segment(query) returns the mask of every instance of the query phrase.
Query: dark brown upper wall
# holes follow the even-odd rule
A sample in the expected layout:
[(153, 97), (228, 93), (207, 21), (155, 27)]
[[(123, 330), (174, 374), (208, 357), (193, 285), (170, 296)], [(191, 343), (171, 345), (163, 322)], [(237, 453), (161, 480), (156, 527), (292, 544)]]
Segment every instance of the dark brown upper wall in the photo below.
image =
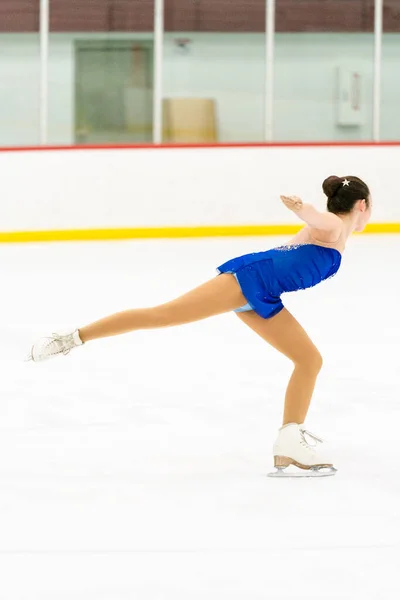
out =
[(384, 32), (400, 32), (400, 0), (384, 0), (384, 13), (383, 24)]
[[(55, 32), (103, 32), (107, 31), (134, 32), (153, 31), (154, 0), (50, 0), (51, 30)], [(165, 0), (165, 31), (242, 32), (263, 32), (265, 28), (265, 0)], [(277, 0), (276, 28), (278, 32), (366, 32), (373, 30), (374, 0)], [(0, 0), (0, 32), (37, 32), (39, 28), (39, 0)], [(400, 0), (385, 0), (384, 9), (384, 31), (389, 32), (400, 32)]]
[(165, 0), (165, 27), (167, 31), (231, 32), (265, 32), (265, 0)]
[(129, 32), (142, 32), (151, 31), (154, 26), (154, 0), (50, 0), (51, 4), (50, 18), (52, 31), (59, 32), (97, 32), (106, 31)]
[(40, 0), (0, 0), (0, 32), (37, 32), (39, 29), (39, 8)]
[(277, 8), (276, 15), (276, 30), (282, 32), (372, 32), (374, 27), (374, 0), (309, 0), (305, 1), (287, 0), (282, 1), (278, 0), (276, 4)]

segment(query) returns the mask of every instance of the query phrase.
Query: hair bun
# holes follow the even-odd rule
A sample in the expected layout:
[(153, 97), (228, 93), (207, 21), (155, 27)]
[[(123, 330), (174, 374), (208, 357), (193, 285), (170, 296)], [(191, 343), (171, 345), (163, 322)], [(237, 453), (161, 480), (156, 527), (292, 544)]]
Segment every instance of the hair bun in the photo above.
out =
[(328, 198), (331, 198), (335, 196), (342, 185), (342, 179), (336, 176), (331, 176), (324, 180), (323, 185), (323, 191)]

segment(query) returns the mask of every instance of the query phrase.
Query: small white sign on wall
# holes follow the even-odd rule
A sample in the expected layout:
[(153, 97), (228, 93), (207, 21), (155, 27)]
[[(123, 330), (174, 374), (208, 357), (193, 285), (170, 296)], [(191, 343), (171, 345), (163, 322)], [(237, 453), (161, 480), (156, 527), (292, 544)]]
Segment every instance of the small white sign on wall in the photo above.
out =
[(360, 71), (354, 68), (340, 66), (337, 70), (337, 124), (340, 126), (360, 126), (362, 122), (362, 76)]

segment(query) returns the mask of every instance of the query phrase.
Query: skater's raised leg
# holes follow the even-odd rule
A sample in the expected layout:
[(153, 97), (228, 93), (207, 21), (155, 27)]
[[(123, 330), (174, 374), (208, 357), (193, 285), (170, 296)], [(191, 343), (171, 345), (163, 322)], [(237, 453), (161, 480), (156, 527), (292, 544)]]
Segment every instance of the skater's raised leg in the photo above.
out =
[(135, 330), (167, 327), (185, 324), (234, 310), (247, 303), (234, 276), (230, 274), (223, 274), (211, 280), (170, 302), (151, 308), (133, 309), (118, 313), (102, 319), (92, 324), (79, 329), (80, 337), (83, 343), (100, 338), (123, 334)]
[(43, 360), (59, 354), (66, 354), (74, 347), (93, 340), (122, 334), (137, 330), (169, 327), (189, 323), (234, 310), (246, 304), (246, 300), (235, 277), (230, 274), (222, 274), (172, 301), (155, 307), (133, 309), (111, 315), (66, 335), (54, 335), (39, 341), (32, 348), (30, 358), (35, 361)]

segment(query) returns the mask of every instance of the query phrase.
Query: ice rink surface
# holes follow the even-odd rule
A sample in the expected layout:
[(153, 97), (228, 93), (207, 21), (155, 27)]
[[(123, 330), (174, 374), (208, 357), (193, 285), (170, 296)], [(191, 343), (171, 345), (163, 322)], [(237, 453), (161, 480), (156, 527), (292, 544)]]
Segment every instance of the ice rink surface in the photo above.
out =
[(70, 356), (39, 364), (22, 362), (33, 340), (45, 334), (86, 323), (119, 310), (162, 303), (213, 277), (217, 266), (233, 256), (282, 244), (283, 238), (260, 238), (20, 245), (0, 246), (2, 285), (0, 431), (0, 600), (397, 600), (400, 596), (400, 388), (399, 384), (400, 296), (400, 236), (360, 236), (349, 241), (339, 275), (315, 288), (284, 297), (284, 303), (309, 332), (325, 359), (306, 427), (332, 443), (339, 474), (328, 479), (274, 480), (266, 476), (272, 469), (272, 445), (281, 422), (284, 390), (292, 366), (231, 314), (179, 328), (138, 333), (98, 342), (76, 350)]

